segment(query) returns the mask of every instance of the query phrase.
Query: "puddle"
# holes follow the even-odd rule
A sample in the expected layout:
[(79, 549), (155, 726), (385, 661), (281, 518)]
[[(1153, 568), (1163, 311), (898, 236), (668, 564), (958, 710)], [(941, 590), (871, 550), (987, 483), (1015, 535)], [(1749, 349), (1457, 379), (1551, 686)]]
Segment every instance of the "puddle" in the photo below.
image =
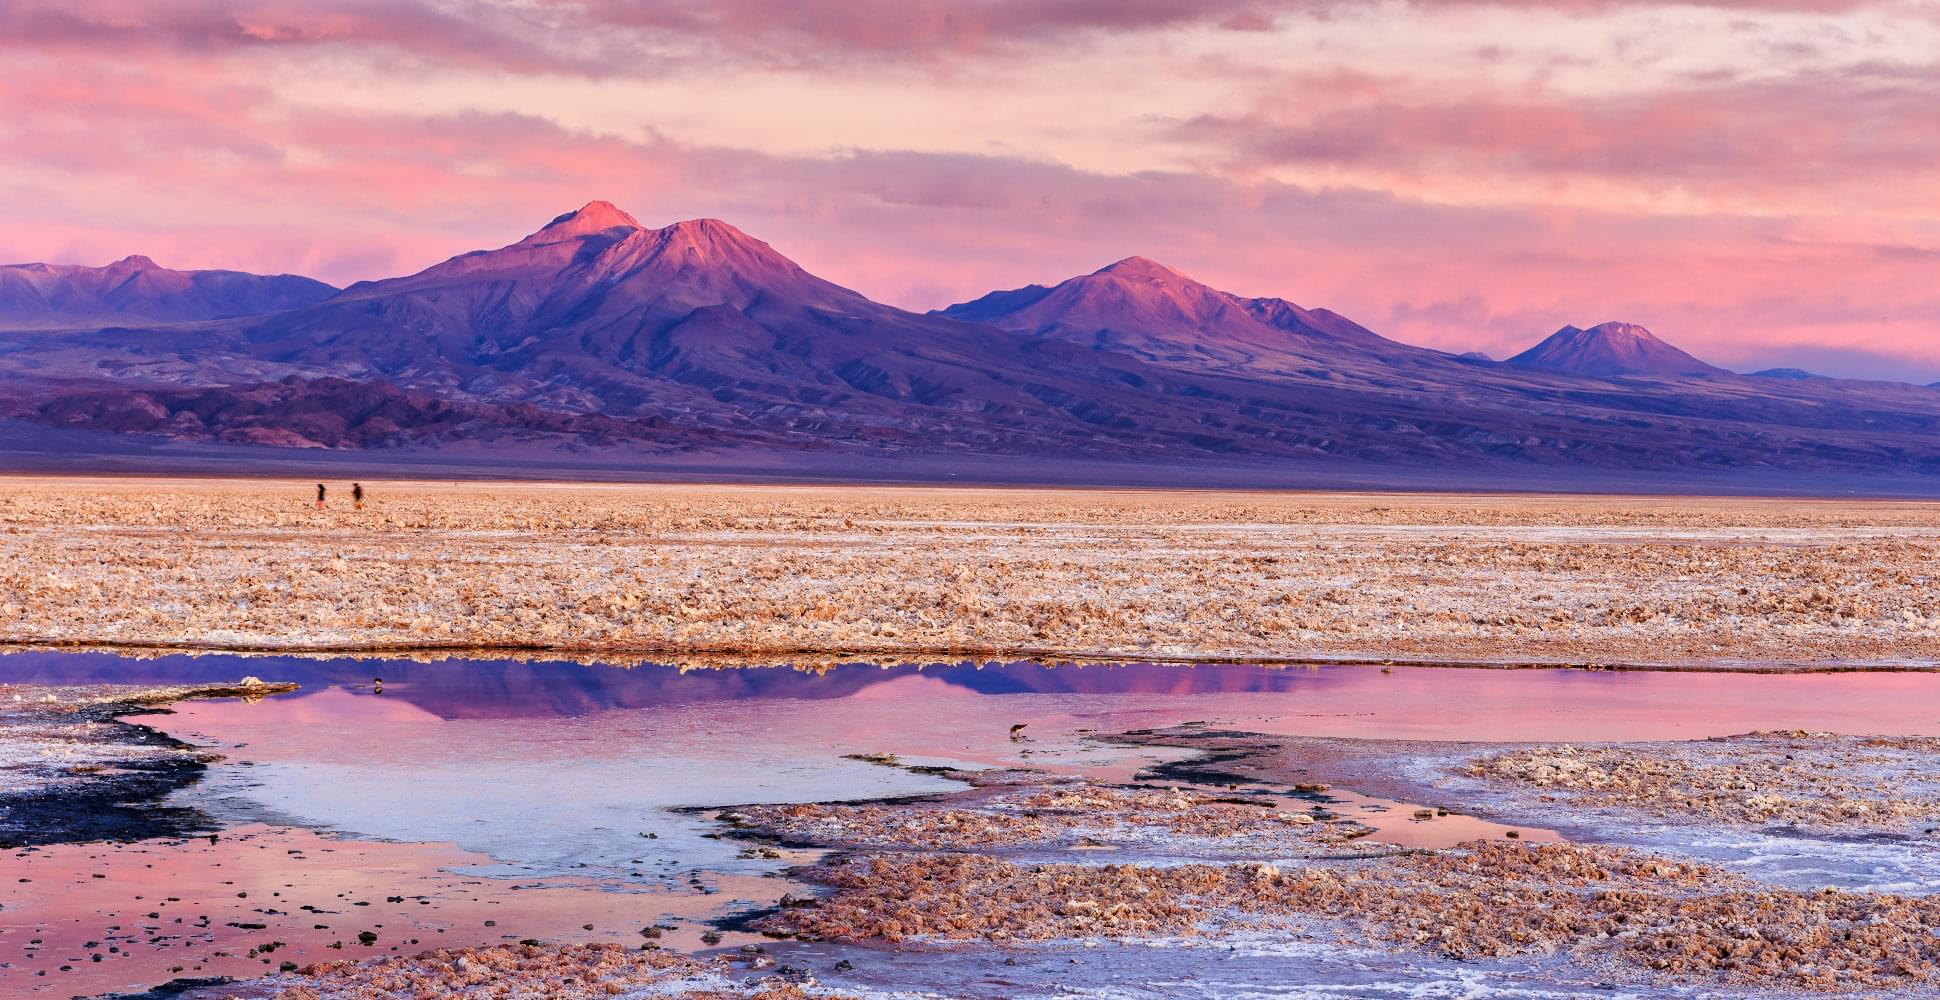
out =
[[(1534, 827), (1508, 825), (1436, 807), (1376, 798), (1345, 790), (1332, 788), (1313, 797), (1325, 802), (1328, 810), (1373, 828), (1375, 832), (1366, 837), (1370, 841), (1417, 849), (1441, 849), (1476, 840), (1517, 839), (1528, 843), (1560, 842), (1566, 839), (1556, 831)], [(1290, 806), (1299, 808), (1298, 800), (1290, 800)]]

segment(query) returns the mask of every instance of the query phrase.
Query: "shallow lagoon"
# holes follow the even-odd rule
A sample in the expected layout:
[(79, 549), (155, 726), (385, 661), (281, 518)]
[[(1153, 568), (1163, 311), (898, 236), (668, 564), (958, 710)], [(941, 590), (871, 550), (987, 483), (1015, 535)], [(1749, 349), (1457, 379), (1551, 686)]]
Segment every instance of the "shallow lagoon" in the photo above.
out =
[[(235, 847), (299, 857), (317, 886), (376, 907), (349, 914), (374, 921), (404, 878), (436, 902), (391, 903), (392, 921), (429, 946), (523, 937), (636, 941), (640, 924), (663, 920), (678, 927), (667, 943), (697, 948), (701, 922), (768, 905), (795, 884), (778, 876), (806, 855), (753, 856), (694, 807), (918, 795), (959, 787), (938, 776), (853, 758), (890, 753), (905, 763), (977, 768), (1024, 765), (1122, 782), (1188, 751), (1118, 745), (1094, 736), (1188, 723), (1265, 733), (1434, 741), (1693, 739), (1769, 728), (1905, 734), (1940, 732), (1940, 675), (1925, 673), (1776, 674), (1212, 665), (850, 665), (819, 671), (449, 660), (431, 662), (219, 656), (131, 659), (102, 654), (29, 654), (0, 659), (10, 682), (171, 682), (254, 676), (302, 683), (300, 692), (256, 702), (188, 702), (148, 724), (228, 757), (182, 798), (246, 835)], [(1274, 940), (1089, 947), (1078, 964), (1044, 947), (1010, 955), (870, 952), (844, 987), (997, 996), (1078, 991), (1082, 996), (1565, 995), (1596, 985), (1526, 963), (1464, 965), (1338, 949), (1320, 932)], [(8, 951), (20, 934), (55, 919), (122, 924), (146, 905), (51, 888), (89, 858), (59, 848), (31, 860), (48, 894), (13, 893), (0, 954), (16, 963), (0, 979), (37, 966)], [(1451, 816), (1439, 827), (1408, 822), (1413, 806), (1341, 791), (1339, 808), (1356, 811), (1395, 843), (1427, 846), (1502, 830), (1486, 820)], [(28, 984), (60, 994), (133, 985), (160, 969), (133, 939), (113, 960)], [(1919, 888), (1903, 849), (1868, 846), (1862, 870), (1841, 869), (1841, 882)], [(310, 940), (294, 924), (283, 954), (299, 962), (340, 955), (316, 950), (348, 927), (340, 919)], [(174, 879), (189, 880), (227, 846), (196, 862), (185, 846), (149, 845)], [(859, 949), (789, 943), (774, 948), (822, 970)], [(1789, 856), (1792, 846), (1738, 837), (1746, 854)], [(198, 973), (268, 971), (248, 961), (208, 961)], [(123, 863), (116, 885), (138, 880), (151, 857)], [(1630, 830), (1616, 839), (1651, 844), (1659, 834)], [(487, 930), (478, 916), (493, 907), (506, 914)], [(587, 912), (593, 930), (575, 927), (573, 912)], [(1151, 978), (1140, 986), (1123, 983), (1135, 969)], [(1815, 857), (1784, 863), (1811, 870)], [(730, 934), (723, 947), (754, 939)]]

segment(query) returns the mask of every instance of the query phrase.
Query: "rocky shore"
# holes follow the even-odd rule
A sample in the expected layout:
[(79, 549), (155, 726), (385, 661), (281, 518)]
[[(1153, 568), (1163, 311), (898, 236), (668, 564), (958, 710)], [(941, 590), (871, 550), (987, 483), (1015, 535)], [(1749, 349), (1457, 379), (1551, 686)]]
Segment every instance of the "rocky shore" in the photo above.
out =
[(294, 690), (296, 685), (247, 679), (235, 684), (141, 687), (114, 685), (71, 687), (0, 685), (0, 844), (13, 847), (98, 840), (127, 841), (210, 832), (210, 821), (193, 810), (162, 803), (170, 793), (191, 783), (218, 755), (170, 738), (129, 719), (176, 701), (195, 698), (261, 698)]

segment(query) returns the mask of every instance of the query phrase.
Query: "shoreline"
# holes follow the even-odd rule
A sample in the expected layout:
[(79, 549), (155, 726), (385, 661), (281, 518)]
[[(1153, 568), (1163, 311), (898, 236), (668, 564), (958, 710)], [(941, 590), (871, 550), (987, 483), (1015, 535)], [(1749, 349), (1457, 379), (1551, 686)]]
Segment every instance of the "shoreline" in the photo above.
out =
[[(172, 686), (136, 686), (123, 691), (113, 684), (71, 689), (40, 685), (0, 685), (0, 694), (13, 693), (14, 705), (0, 713), (0, 745), (16, 778), (0, 793), (0, 848), (13, 849), (102, 841), (127, 842), (156, 838), (207, 835), (215, 826), (194, 808), (164, 805), (172, 794), (194, 784), (221, 755), (130, 719), (168, 712), (167, 706), (183, 700), (209, 698), (261, 698), (297, 690), (295, 683), (255, 683)], [(20, 702), (22, 692), (39, 692), (41, 701)]]
[(103, 653), (140, 658), (177, 655), (325, 659), (444, 661), (449, 660), (510, 660), (591, 664), (619, 667), (668, 666), (686, 669), (816, 669), (850, 664), (927, 666), (932, 665), (1027, 663), (1078, 668), (1138, 665), (1242, 665), (1291, 668), (1335, 666), (1491, 670), (1576, 670), (1592, 672), (1761, 674), (1912, 673), (1940, 672), (1940, 658), (1843, 661), (1639, 660), (1415, 658), (1404, 654), (1283, 655), (1214, 651), (1203, 654), (1069, 649), (1050, 647), (998, 648), (905, 646), (867, 649), (811, 647), (734, 648), (715, 651), (695, 648), (524, 644), (407, 643), (340, 644), (328, 643), (254, 644), (69, 641), (0, 637), (0, 667), (7, 656), (19, 653)]

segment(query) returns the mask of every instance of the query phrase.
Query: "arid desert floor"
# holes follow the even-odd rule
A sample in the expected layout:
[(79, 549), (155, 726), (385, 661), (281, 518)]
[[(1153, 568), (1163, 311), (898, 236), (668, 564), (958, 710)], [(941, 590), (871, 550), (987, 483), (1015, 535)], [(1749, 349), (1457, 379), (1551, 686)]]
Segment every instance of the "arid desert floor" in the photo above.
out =
[(926, 654), (1204, 660), (1392, 659), (1403, 662), (1772, 665), (1934, 661), (1940, 646), (1940, 504), (1878, 501), (730, 486), (372, 483), (364, 509), (352, 509), (348, 483), (335, 483), (322, 511), (308, 482), (232, 480), (0, 478), (0, 644), (279, 650), (521, 649), (592, 654), (904, 656)]

